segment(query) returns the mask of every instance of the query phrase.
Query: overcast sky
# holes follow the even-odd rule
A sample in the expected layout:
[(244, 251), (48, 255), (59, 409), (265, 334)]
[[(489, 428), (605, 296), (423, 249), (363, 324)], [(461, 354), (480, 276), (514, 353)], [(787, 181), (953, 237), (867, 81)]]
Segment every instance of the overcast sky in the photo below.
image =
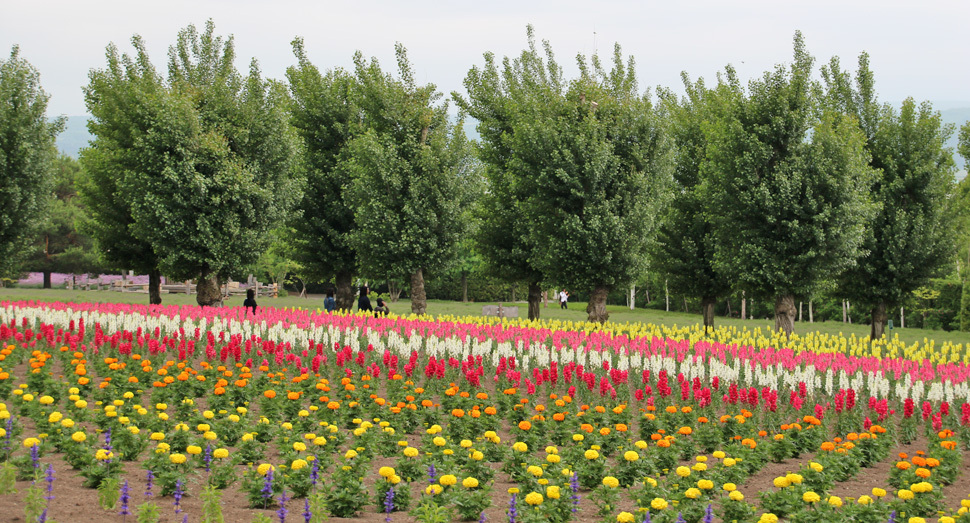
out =
[(482, 63), (482, 54), (489, 50), (500, 56), (517, 54), (526, 46), (525, 25), (534, 24), (538, 38), (550, 40), (560, 62), (572, 73), (575, 54), (597, 51), (607, 58), (615, 41), (636, 58), (641, 87), (679, 87), (681, 70), (713, 82), (715, 74), (730, 62), (745, 80), (791, 58), (793, 32), (802, 30), (810, 52), (820, 64), (836, 54), (853, 70), (859, 52), (868, 51), (881, 101), (898, 101), (908, 96), (938, 102), (937, 108), (946, 109), (950, 102), (970, 102), (970, 49), (966, 36), (970, 7), (966, 0), (871, 0), (755, 1), (701, 0), (568, 2), (564, 1), (495, 0), (483, 2), (384, 1), (340, 2), (281, 0), (271, 2), (250, 0), (88, 1), (3, 0), (0, 18), (0, 51), (5, 57), (14, 43), (20, 45), (21, 55), (39, 69), (43, 86), (52, 96), (48, 114), (86, 115), (82, 91), (89, 69), (104, 67), (104, 49), (110, 41), (129, 52), (131, 35), (142, 35), (158, 71), (165, 72), (166, 54), (179, 29), (193, 23), (200, 28), (212, 17), (218, 34), (234, 35), (239, 68), (245, 72), (251, 57), (257, 58), (266, 77), (282, 78), (286, 68), (294, 63), (290, 42), (296, 36), (303, 36), (310, 59), (320, 68), (349, 67), (354, 50), (379, 59), (386, 69), (393, 70), (393, 43), (400, 42), (407, 47), (418, 81), (435, 83), (444, 93), (462, 89), (462, 81), (469, 67)]

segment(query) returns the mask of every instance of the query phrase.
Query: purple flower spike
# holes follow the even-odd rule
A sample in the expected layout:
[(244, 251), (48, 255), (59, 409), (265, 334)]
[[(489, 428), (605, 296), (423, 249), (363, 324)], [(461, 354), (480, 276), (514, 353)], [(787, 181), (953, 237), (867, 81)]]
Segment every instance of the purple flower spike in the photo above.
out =
[(286, 509), (286, 502), (289, 500), (287, 499), (285, 486), (282, 491), (281, 495), (279, 499), (279, 508), (277, 512), (279, 519), (280, 523), (284, 523), (289, 510)]
[(512, 494), (508, 511), (509, 523), (516, 523), (517, 511), (517, 499), (516, 494)]
[(304, 519), (304, 523), (310, 523), (312, 517), (312, 513), (309, 498), (304, 498), (304, 510), (303, 515)]
[(176, 515), (182, 512), (180, 504), (183, 493), (183, 483), (181, 479), (178, 479), (176, 483), (176, 488), (173, 495), (174, 497), (174, 501), (175, 513)]
[(705, 515), (701, 523), (713, 523), (714, 519), (714, 515), (712, 505), (713, 504), (709, 503), (705, 512)]
[(121, 487), (120, 496), (121, 509), (119, 515), (126, 516), (130, 514), (129, 507), (129, 501), (130, 497), (129, 492), (129, 485), (127, 480), (125, 480)]

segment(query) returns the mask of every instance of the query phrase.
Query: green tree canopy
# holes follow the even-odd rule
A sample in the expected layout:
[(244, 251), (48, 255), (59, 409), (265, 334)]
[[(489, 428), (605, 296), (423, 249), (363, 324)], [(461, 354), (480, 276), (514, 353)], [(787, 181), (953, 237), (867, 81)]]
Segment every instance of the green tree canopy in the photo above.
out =
[(55, 139), (64, 126), (63, 117), (50, 122), (46, 114), (49, 95), (41, 88), (39, 72), (19, 55), (19, 47), (13, 46), (8, 60), (0, 60), (0, 275), (9, 275), (20, 269), (20, 264), (31, 252), (29, 245), (35, 238), (36, 228), (49, 201), (54, 180), (54, 164), (57, 157)]
[(308, 278), (319, 281), (334, 279), (337, 288), (336, 301), (338, 309), (350, 310), (353, 303), (352, 278), (358, 272), (356, 251), (349, 240), (354, 227), (354, 210), (348, 201), (349, 179), (344, 171), (338, 168), (348, 143), (361, 129), (361, 115), (357, 98), (359, 94), (355, 77), (342, 69), (332, 69), (323, 74), (307, 59), (302, 39), (295, 39), (292, 45), (299, 64), (286, 70), (292, 96), (291, 121), (303, 142), (303, 165), (306, 171), (307, 183), (297, 205), (299, 212), (292, 221), (293, 234), (291, 248)]
[[(632, 58), (625, 63), (618, 45), (615, 49), (612, 68), (606, 71), (597, 56), (577, 58), (580, 76), (567, 82), (548, 42), (544, 42), (544, 53), (538, 52), (530, 26), (528, 48), (516, 60), (504, 59), (501, 72), (488, 54), (484, 70), (472, 69), (466, 78), (470, 101), (461, 103), (482, 122), (483, 160), (491, 172), (489, 190), (509, 200), (492, 207), (483, 229), (495, 230), (517, 219), (522, 225), (505, 231), (518, 237), (497, 244), (508, 261), (495, 261), (531, 280), (540, 274), (544, 280), (566, 286), (592, 289), (588, 314), (591, 321), (606, 321), (605, 299), (611, 287), (631, 284), (644, 270), (647, 244), (654, 232), (656, 210), (670, 182), (671, 148), (649, 94), (639, 92)], [(514, 263), (515, 256), (524, 257), (529, 263)]]
[(282, 85), (262, 79), (255, 60), (245, 78), (234, 69), (234, 40), (216, 36), (211, 20), (200, 35), (193, 25), (179, 32), (176, 45), (169, 49), (168, 79), (163, 80), (155, 71), (139, 36), (132, 39), (137, 55), (120, 57), (113, 45), (108, 48), (108, 69), (92, 71), (86, 92), (88, 107), (94, 117), (92, 150), (96, 151), (86, 166), (96, 177), (112, 171), (117, 179), (117, 188), (131, 214), (127, 232), (151, 249), (161, 270), (175, 278), (199, 278), (197, 300), (202, 306), (222, 301), (217, 282), (229, 272), (253, 264), (270, 242), (269, 232), (284, 220), (299, 190), (294, 173), (295, 136), (288, 124), (286, 89)]
[(911, 292), (927, 283), (951, 258), (954, 234), (946, 202), (953, 189), (955, 165), (946, 143), (954, 129), (944, 124), (939, 113), (927, 102), (917, 105), (912, 98), (905, 99), (898, 112), (892, 105), (878, 103), (867, 54), (861, 54), (854, 84), (849, 73), (841, 69), (836, 57), (822, 71), (827, 84), (828, 102), (840, 110), (855, 117), (866, 136), (866, 149), (871, 158), (870, 165), (877, 173), (867, 191), (877, 204), (877, 212), (866, 228), (862, 247), (865, 254), (841, 278), (840, 287), (849, 299), (871, 308), (871, 339), (882, 337), (887, 318), (887, 307), (897, 307)]
[(831, 278), (852, 265), (861, 253), (865, 226), (873, 213), (867, 192), (873, 177), (865, 147), (865, 136), (854, 119), (819, 106), (814, 95), (815, 87), (811, 79), (813, 59), (807, 52), (800, 32), (795, 34), (793, 63), (789, 66), (780, 65), (749, 83), (746, 91), (741, 85), (734, 70), (728, 66), (723, 82), (731, 94), (723, 116), (705, 125), (705, 137), (708, 142), (706, 158), (701, 167), (716, 239), (715, 268), (758, 297), (775, 298), (775, 327), (791, 334), (795, 315), (794, 297), (810, 295), (824, 279)]
[(353, 209), (355, 226), (348, 238), (357, 255), (362, 274), (410, 276), (412, 312), (422, 314), (426, 311), (423, 271), (440, 268), (454, 255), (456, 245), (464, 228), (462, 220), (463, 179), (475, 175), (470, 148), (462, 129), (462, 121), (449, 122), (447, 104), (438, 102), (441, 96), (432, 84), (417, 86), (404, 46), (397, 44), (398, 78), (383, 72), (376, 60), (366, 61), (360, 53), (355, 54), (355, 76), (358, 83), (363, 132), (349, 142), (339, 169), (349, 181), (349, 201)]
[(714, 228), (710, 219), (709, 204), (702, 189), (701, 165), (706, 159), (708, 143), (704, 131), (705, 123), (718, 118), (723, 103), (718, 97), (718, 91), (724, 91), (724, 86), (712, 90), (707, 88), (702, 80), (693, 83), (684, 72), (682, 73), (686, 96), (679, 101), (669, 92), (662, 93), (671, 135), (677, 153), (673, 177), (674, 189), (660, 223), (652, 258), (653, 268), (667, 276), (670, 289), (675, 293), (701, 297), (704, 327), (713, 327), (714, 307), (716, 300), (731, 290), (730, 282), (724, 273), (715, 268), (715, 247)]

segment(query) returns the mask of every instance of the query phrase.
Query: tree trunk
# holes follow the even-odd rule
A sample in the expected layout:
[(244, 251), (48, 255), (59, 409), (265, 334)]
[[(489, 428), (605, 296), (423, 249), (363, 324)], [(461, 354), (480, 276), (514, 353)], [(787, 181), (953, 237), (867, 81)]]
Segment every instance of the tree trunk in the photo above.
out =
[(776, 297), (775, 308), (775, 329), (784, 331), (786, 335), (790, 335), (794, 329), (794, 322), (796, 311), (794, 304), (794, 299), (793, 295), (783, 295)]
[(813, 303), (810, 299), (808, 308), (809, 312), (809, 321), (810, 323), (814, 323), (813, 312)]
[(846, 301), (842, 299), (843, 324), (847, 323), (847, 316)]
[(630, 291), (629, 306), (630, 310), (635, 310), (636, 285), (631, 285)]
[(538, 320), (540, 317), (540, 308), (539, 306), (542, 293), (540, 285), (538, 282), (530, 282), (528, 288), (528, 316), (529, 320)]
[(665, 279), (665, 306), (666, 312), (670, 311), (669, 299), (669, 295), (668, 280)]
[(741, 319), (743, 320), (747, 319), (746, 316), (746, 304), (745, 291), (742, 291), (741, 294), (742, 295), (741, 302)]
[(548, 304), (548, 291), (543, 291), (542, 294), (543, 308), (547, 308)]
[(709, 297), (702, 297), (701, 304), (704, 328), (706, 333), (714, 330), (714, 310), (717, 298), (708, 296)]
[(851, 311), (851, 304), (847, 299), (846, 301), (846, 310), (848, 322), (850, 324), (852, 324)]
[(516, 291), (516, 287), (514, 284), (511, 289), (511, 302), (514, 303), (517, 301)]
[(335, 303), (336, 311), (349, 311), (353, 308), (354, 293), (352, 287), (352, 276), (350, 272), (336, 272), (335, 277), (336, 288)]
[(43, 289), (52, 289), (52, 271), (44, 269), (43, 274)]
[(468, 302), (468, 286), (467, 277), (468, 271), (461, 271), (462, 299), (463, 304)]
[(880, 302), (871, 310), (871, 324), (870, 341), (873, 341), (882, 338), (884, 334), (886, 324), (888, 320), (887, 310), (887, 306), (885, 302)]
[(731, 301), (729, 297), (726, 301), (726, 316), (729, 318), (733, 316), (733, 313), (731, 307)]
[(803, 303), (804, 302), (800, 301), (798, 307), (798, 320), (797, 320), (800, 324), (803, 320)]
[(905, 328), (905, 318), (904, 307), (900, 307), (900, 328)]
[(402, 292), (402, 286), (398, 282), (388, 279), (387, 283), (388, 287), (388, 291), (391, 303), (396, 303), (399, 299)]
[(595, 287), (590, 295), (589, 302), (586, 311), (588, 314), (588, 321), (593, 322), (605, 323), (609, 319), (609, 314), (606, 309), (606, 302), (609, 291), (609, 287), (601, 285)]
[(686, 299), (686, 295), (683, 299), (684, 308), (684, 312), (687, 313), (689, 313), (687, 300)]
[(206, 268), (203, 268), (196, 286), (197, 302), (201, 307), (210, 306), (222, 306), (222, 296), (219, 283), (219, 279), (217, 274), (210, 274)]
[(423, 270), (419, 268), (411, 276), (411, 307), (412, 313), (419, 315), (425, 314), (427, 309), (427, 302), (423, 276)]
[(148, 289), (149, 293), (149, 301), (151, 305), (158, 305), (162, 303), (161, 290), (160, 288), (161, 284), (161, 274), (159, 269), (154, 269), (149, 271), (149, 285)]

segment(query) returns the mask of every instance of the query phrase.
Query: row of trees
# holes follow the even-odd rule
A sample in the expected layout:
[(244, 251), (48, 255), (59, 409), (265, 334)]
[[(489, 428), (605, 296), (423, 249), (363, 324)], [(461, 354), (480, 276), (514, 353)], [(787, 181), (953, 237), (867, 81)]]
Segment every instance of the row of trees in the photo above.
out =
[[(952, 132), (929, 105), (908, 100), (899, 108), (879, 103), (864, 53), (854, 77), (833, 58), (814, 79), (814, 61), (796, 33), (793, 60), (743, 85), (732, 68), (726, 68), (712, 87), (684, 76), (685, 97), (662, 88), (656, 97), (639, 89), (634, 62), (616, 47), (609, 66), (596, 57), (577, 56), (578, 76), (568, 80), (547, 41), (538, 46), (530, 26), (527, 47), (518, 57), (499, 60), (491, 53), (465, 76), (466, 93), (451, 93), (460, 115), (456, 121), (435, 85), (418, 85), (403, 46), (397, 46), (397, 75), (357, 53), (353, 70), (320, 69), (309, 60), (301, 40), (292, 42), (297, 63), (287, 70), (286, 83), (263, 79), (255, 61), (245, 76), (236, 71), (233, 41), (217, 36), (210, 21), (202, 33), (189, 26), (170, 49), (167, 77), (158, 74), (138, 36), (131, 56), (108, 46), (106, 68), (92, 71), (85, 92), (94, 140), (82, 153), (78, 186), (88, 231), (107, 265), (150, 274), (151, 303), (160, 303), (160, 275), (197, 279), (199, 304), (219, 302), (219, 281), (255, 265), (263, 252), (297, 262), (303, 278), (335, 283), (339, 308), (351, 308), (355, 279), (409, 282), (413, 312), (425, 312), (424, 275), (455, 264), (465, 267), (480, 259), (492, 276), (528, 285), (529, 318), (539, 317), (541, 288), (555, 285), (589, 290), (589, 320), (605, 322), (607, 294), (637, 282), (648, 270), (663, 273), (673, 292), (702, 298), (705, 325), (713, 325), (714, 304), (739, 289), (775, 303), (776, 328), (792, 332), (796, 299), (810, 299), (837, 284), (847, 298), (871, 308), (873, 336), (880, 336), (889, 310), (951, 260), (955, 226), (967, 213), (954, 189), (954, 164), (944, 144)], [(47, 99), (33, 70), (15, 52), (3, 68), (3, 106), (16, 107), (14, 91), (36, 106), (35, 140), (1, 149), (30, 150), (37, 158), (4, 165), (3, 203), (21, 197), (0, 219), (22, 221), (0, 229), (2, 261), (21, 253), (54, 171), (53, 139), (61, 124), (43, 119)], [(462, 130), (464, 114), (477, 119), (481, 141), (469, 143)], [(33, 91), (8, 78), (7, 67), (20, 70)], [(963, 152), (970, 156), (970, 123), (961, 133)], [(4, 113), (3, 136), (15, 124)]]

